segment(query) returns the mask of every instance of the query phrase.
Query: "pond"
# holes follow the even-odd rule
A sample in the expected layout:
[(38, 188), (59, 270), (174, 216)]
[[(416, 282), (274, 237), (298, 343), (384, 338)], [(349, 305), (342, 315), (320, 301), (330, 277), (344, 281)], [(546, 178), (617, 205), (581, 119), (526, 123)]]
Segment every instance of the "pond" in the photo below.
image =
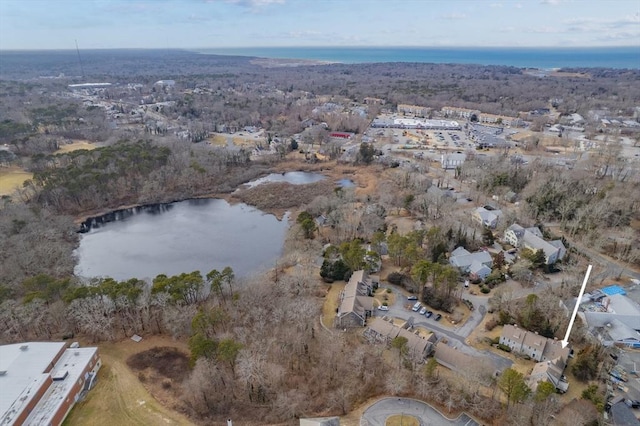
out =
[(355, 182), (350, 179), (348, 179), (344, 178), (337, 181), (337, 186), (343, 188), (351, 188), (356, 186)]
[(161, 273), (171, 275), (198, 270), (204, 275), (213, 269), (220, 270), (226, 266), (231, 266), (237, 276), (247, 276), (274, 266), (282, 251), (285, 235), (288, 228), (288, 214), (280, 222), (276, 217), (244, 204), (231, 205), (222, 199), (197, 199), (167, 204), (141, 207), (119, 211), (85, 222), (79, 246), (75, 253), (78, 261), (74, 274), (83, 277), (100, 277), (107, 276), (120, 280), (132, 278), (152, 278)]
[(324, 175), (317, 173), (310, 172), (294, 171), (296, 172), (277, 173), (273, 173), (261, 178), (245, 183), (246, 186), (250, 188), (266, 183), (284, 182), (296, 185), (300, 185), (314, 183), (325, 179)]

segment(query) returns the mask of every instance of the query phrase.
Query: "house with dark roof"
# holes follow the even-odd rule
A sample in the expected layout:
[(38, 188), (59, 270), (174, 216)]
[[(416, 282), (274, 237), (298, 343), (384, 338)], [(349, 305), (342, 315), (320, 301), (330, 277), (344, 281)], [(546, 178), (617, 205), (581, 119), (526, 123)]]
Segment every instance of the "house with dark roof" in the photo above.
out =
[(341, 299), (334, 325), (339, 328), (364, 327), (367, 319), (373, 314), (373, 302), (374, 298), (371, 295), (373, 291), (373, 285), (364, 270), (360, 270), (353, 273), (341, 294)]
[(403, 337), (407, 339), (407, 343), (408, 355), (415, 360), (422, 361), (432, 352), (437, 339), (436, 335), (432, 332), (427, 338), (418, 333), (410, 331), (407, 324), (404, 326), (395, 325), (392, 321), (378, 317), (372, 319), (364, 333), (364, 335), (370, 343), (381, 343), (388, 345), (397, 337)]

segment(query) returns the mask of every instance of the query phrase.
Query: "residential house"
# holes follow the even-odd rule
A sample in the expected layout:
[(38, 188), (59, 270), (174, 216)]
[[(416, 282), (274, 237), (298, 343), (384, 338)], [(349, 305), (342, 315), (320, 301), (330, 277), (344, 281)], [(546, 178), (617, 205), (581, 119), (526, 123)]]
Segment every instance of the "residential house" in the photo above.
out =
[(383, 343), (388, 346), (396, 337), (405, 337), (407, 340), (408, 355), (415, 360), (422, 361), (432, 352), (437, 339), (434, 333), (427, 337), (421, 336), (416, 332), (412, 332), (407, 329), (408, 325), (401, 327), (388, 320), (378, 317), (372, 319), (363, 335), (372, 343)]
[(534, 368), (528, 380), (530, 388), (535, 389), (540, 381), (548, 381), (554, 385), (559, 391), (564, 392), (568, 389), (568, 384), (562, 374), (566, 366), (570, 351), (568, 346), (563, 348), (561, 342), (554, 339), (550, 339), (528, 331), (521, 329), (514, 325), (505, 325), (499, 340), (500, 344), (506, 345), (514, 352), (529, 356), (538, 362)]
[(458, 247), (450, 254), (449, 263), (453, 266), (457, 267), (464, 274), (476, 275), (479, 279), (485, 279), (491, 272), (491, 268), (494, 261), (488, 251), (480, 251), (473, 253), (471, 253), (462, 247)]
[(518, 248), (526, 248), (533, 251), (542, 250), (545, 256), (545, 263), (549, 265), (553, 264), (564, 257), (566, 253), (566, 249), (561, 240), (556, 240), (549, 242), (545, 240), (539, 228), (535, 227), (525, 228), (517, 224), (513, 224), (505, 230), (504, 238), (507, 243)]
[(434, 357), (438, 363), (452, 370), (463, 370), (476, 363), (477, 363), (477, 359), (442, 342), (436, 344)]
[(547, 381), (554, 385), (558, 391), (565, 393), (568, 389), (569, 385), (564, 376), (563, 377), (564, 365), (559, 357), (551, 361), (540, 362), (535, 365), (531, 373), (527, 379), (527, 384), (530, 389), (535, 392), (539, 383)]
[(496, 227), (499, 219), (502, 215), (502, 210), (489, 210), (484, 207), (477, 207), (472, 213), (472, 219), (478, 223), (484, 226), (492, 229)]
[(335, 326), (341, 328), (361, 327), (365, 325), (366, 319), (372, 315), (373, 311), (373, 302), (374, 298), (371, 296), (373, 289), (373, 285), (364, 270), (360, 270), (354, 272), (341, 294), (341, 301), (335, 321)]

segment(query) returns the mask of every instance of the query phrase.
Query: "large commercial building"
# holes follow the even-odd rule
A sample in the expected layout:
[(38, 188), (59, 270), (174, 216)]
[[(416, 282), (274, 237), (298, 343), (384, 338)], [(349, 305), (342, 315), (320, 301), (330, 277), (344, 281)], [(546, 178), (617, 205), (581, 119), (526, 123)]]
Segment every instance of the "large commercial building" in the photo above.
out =
[(0, 426), (17, 425), (60, 425), (73, 406), (95, 383), (96, 375), (101, 365), (97, 347), (80, 348), (76, 342), (68, 348), (65, 342), (29, 342), (0, 346)]

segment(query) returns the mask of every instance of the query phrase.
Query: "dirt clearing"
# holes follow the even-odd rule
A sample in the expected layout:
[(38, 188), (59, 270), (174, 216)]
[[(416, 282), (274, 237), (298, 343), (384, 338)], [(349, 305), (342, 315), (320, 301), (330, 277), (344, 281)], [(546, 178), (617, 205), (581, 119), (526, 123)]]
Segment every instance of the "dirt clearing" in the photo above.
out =
[(153, 336), (136, 343), (128, 339), (119, 342), (98, 344), (103, 366), (98, 375), (98, 381), (96, 387), (88, 394), (86, 399), (75, 406), (63, 424), (68, 425), (110, 426), (119, 425), (194, 425), (187, 417), (178, 412), (170, 410), (169, 401), (165, 407), (152, 396), (138, 378), (136, 373), (127, 366), (126, 361), (133, 355), (147, 351), (154, 348), (174, 347), (187, 354), (185, 343), (176, 342), (167, 337)]

